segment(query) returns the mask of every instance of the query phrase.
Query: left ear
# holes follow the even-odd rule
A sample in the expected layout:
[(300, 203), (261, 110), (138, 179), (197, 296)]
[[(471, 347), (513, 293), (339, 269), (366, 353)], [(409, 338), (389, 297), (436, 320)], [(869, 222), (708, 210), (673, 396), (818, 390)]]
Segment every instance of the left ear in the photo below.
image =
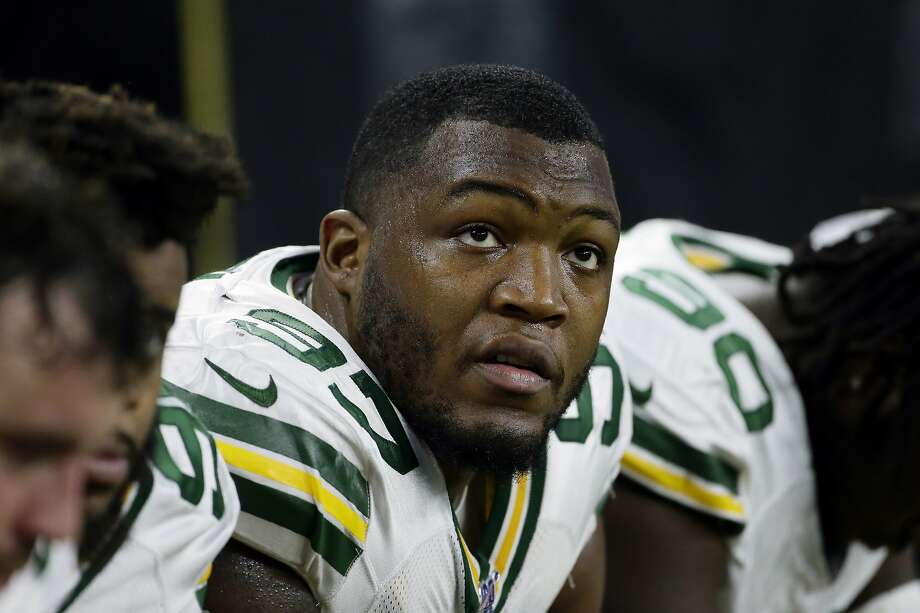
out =
[(340, 209), (329, 213), (323, 218), (320, 228), (320, 266), (327, 277), (339, 293), (351, 299), (359, 287), (369, 248), (371, 232), (367, 224), (351, 211)]

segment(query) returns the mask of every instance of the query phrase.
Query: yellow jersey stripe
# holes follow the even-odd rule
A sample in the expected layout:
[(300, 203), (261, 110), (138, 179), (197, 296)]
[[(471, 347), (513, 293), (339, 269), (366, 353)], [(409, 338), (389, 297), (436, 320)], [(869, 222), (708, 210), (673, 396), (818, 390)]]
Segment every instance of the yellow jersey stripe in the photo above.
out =
[(727, 258), (700, 250), (688, 248), (684, 253), (687, 260), (694, 266), (704, 271), (709, 272), (719, 271), (725, 269), (728, 264)]
[(199, 578), (196, 583), (196, 587), (199, 588), (203, 587), (207, 583), (212, 573), (213, 567), (213, 563), (209, 563), (205, 570)]
[(625, 472), (630, 472), (649, 480), (663, 488), (695, 502), (700, 505), (717, 511), (723, 514), (730, 514), (740, 519), (744, 517), (744, 509), (739, 500), (727, 494), (711, 491), (682, 475), (675, 473), (667, 468), (646, 459), (631, 451), (627, 451), (622, 458), (622, 467)]
[(366, 542), (368, 522), (362, 515), (349, 505), (336, 493), (328, 488), (323, 480), (318, 476), (275, 459), (229, 443), (218, 438), (217, 445), (225, 460), (230, 465), (287, 486), (309, 495), (323, 514), (335, 520), (353, 537), (362, 544)]
[(474, 584), (478, 592), (480, 581), (480, 570), (477, 562), (468, 547), (462, 535), (458, 529), (457, 532), (465, 556), (466, 556), (471, 573)]
[(530, 484), (530, 474), (520, 478), (515, 484), (515, 488), (512, 515), (494, 563), (495, 567), (501, 576), (505, 576), (513, 547), (519, 539), (524, 509)]

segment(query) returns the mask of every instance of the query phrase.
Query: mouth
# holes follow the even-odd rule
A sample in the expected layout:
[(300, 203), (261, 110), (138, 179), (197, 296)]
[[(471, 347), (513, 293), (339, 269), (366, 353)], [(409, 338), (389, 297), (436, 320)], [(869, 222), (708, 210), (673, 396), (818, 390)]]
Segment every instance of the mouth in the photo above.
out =
[(516, 335), (504, 335), (496, 338), (486, 344), (478, 354), (475, 365), (478, 372), (492, 385), (506, 392), (521, 395), (534, 395), (550, 386), (553, 381), (560, 378), (561, 368), (553, 352), (541, 342)]
[(107, 490), (120, 485), (126, 481), (130, 475), (132, 462), (130, 451), (124, 445), (116, 443), (98, 451), (89, 458), (86, 463), (87, 477), (87, 489), (89, 493)]

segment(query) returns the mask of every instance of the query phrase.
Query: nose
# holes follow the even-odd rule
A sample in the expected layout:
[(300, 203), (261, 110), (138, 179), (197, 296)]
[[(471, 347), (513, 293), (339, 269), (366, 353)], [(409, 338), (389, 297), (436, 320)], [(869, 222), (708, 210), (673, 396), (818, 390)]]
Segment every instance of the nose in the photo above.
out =
[(49, 468), (41, 479), (36, 479), (33, 485), (19, 523), (21, 531), (26, 538), (41, 537), (55, 539), (64, 539), (77, 536), (82, 525), (83, 505), (85, 482), (85, 468), (82, 458), (74, 456), (62, 459)]
[(561, 325), (568, 316), (568, 307), (563, 294), (563, 286), (564, 278), (560, 259), (554, 251), (542, 246), (528, 248), (518, 245), (511, 254), (513, 259), (505, 270), (506, 274), (493, 289), (490, 296), (490, 305), (493, 310), (506, 316), (524, 320), (533, 323), (541, 323), (554, 327)]

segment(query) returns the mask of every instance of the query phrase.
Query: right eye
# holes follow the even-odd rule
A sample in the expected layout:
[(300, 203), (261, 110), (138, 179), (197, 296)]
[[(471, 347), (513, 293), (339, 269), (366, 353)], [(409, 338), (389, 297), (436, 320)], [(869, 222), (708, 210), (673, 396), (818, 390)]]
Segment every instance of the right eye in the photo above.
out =
[(495, 233), (488, 226), (482, 225), (475, 225), (468, 228), (457, 237), (463, 243), (470, 246), (485, 248), (499, 247), (501, 243)]

